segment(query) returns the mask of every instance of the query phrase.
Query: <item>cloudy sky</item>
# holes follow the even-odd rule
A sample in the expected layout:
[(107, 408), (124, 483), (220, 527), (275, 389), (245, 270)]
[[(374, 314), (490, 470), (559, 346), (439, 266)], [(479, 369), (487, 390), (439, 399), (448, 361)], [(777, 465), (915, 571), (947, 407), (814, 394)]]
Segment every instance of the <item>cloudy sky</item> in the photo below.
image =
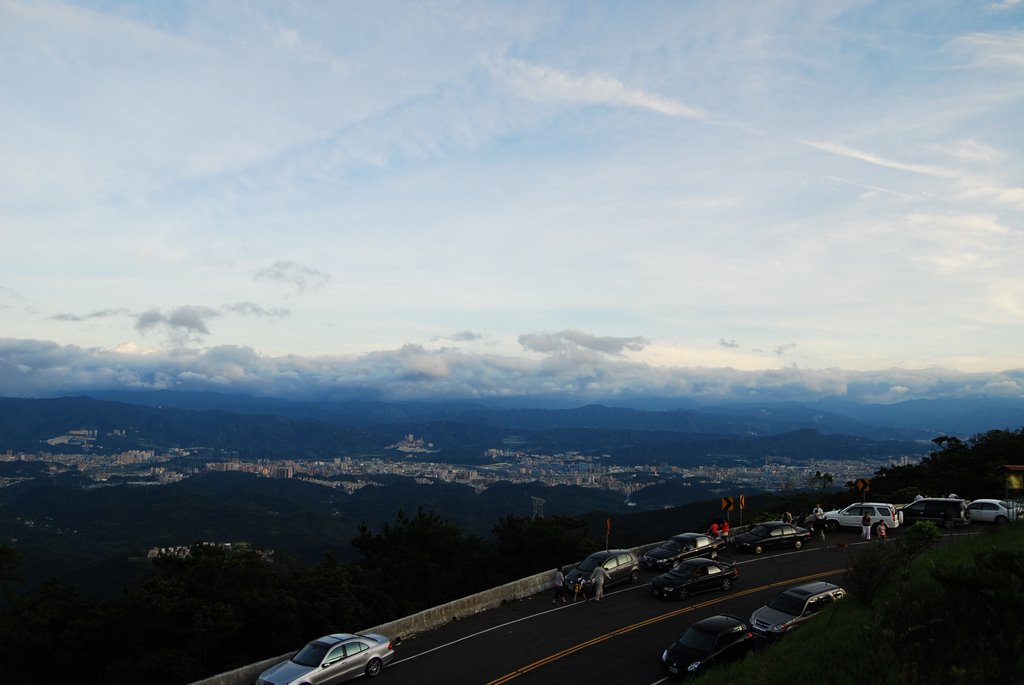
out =
[(219, 389), (289, 396), (472, 397), (540, 395), (588, 398), (651, 394), (714, 400), (842, 396), (871, 401), (968, 394), (1024, 396), (1024, 7), (1020, 0), (577, 2), (78, 2), (0, 2), (0, 395), (48, 395), (105, 387)]

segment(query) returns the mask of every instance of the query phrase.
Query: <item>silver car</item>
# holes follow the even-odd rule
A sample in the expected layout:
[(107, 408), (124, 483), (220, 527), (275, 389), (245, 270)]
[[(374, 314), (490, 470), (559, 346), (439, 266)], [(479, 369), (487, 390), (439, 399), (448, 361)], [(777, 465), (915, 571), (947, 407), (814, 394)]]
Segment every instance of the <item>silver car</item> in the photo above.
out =
[(991, 499), (975, 499), (967, 506), (972, 522), (979, 522), (994, 523), (999, 525), (1018, 520), (1019, 513), (1018, 505), (1003, 500)]
[(820, 581), (815, 581), (788, 589), (780, 593), (765, 606), (758, 609), (752, 614), (750, 622), (751, 628), (755, 634), (771, 639), (778, 639), (795, 628), (833, 602), (846, 596), (844, 589), (831, 583)]
[(304, 682), (313, 685), (329, 685), (365, 675), (371, 677), (379, 675), (383, 668), (394, 659), (394, 645), (388, 637), (379, 634), (369, 633), (361, 635), (355, 634), (339, 633), (325, 636), (309, 643), (293, 657), (263, 672), (257, 680), (257, 685), (297, 685)]

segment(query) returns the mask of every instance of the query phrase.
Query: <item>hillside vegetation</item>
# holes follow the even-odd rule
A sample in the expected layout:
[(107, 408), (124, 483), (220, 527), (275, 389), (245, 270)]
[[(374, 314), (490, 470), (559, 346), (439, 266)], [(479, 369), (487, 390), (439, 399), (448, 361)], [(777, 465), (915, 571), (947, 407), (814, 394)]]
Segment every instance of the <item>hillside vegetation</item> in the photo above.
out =
[[(8, 680), (25, 685), (61, 682), (73, 673), (77, 683), (184, 683), (285, 652), (309, 638), (344, 626), (372, 626), (580, 558), (603, 546), (607, 517), (599, 511), (584, 517), (554, 516), (538, 520), (510, 514), (497, 519), (487, 539), (423, 508), (412, 515), (402, 513), (376, 531), (363, 524), (351, 543), (360, 558), (349, 563), (329, 554), (313, 565), (275, 555), (270, 561), (255, 549), (193, 545), (189, 557), (141, 561), (149, 568), (114, 599), (90, 599), (65, 580), (29, 585), (20, 547), (0, 544), (0, 659)], [(717, 682), (780, 683), (824, 682), (925, 683), (1019, 682), (1024, 589), (1024, 546), (1019, 528), (942, 549), (918, 558), (930, 536), (916, 533), (917, 546), (892, 545), (863, 554), (848, 581), (854, 598), (815, 620), (814, 627), (741, 667), (754, 670)], [(967, 497), (993, 496), (1003, 492), (999, 465), (1024, 462), (1024, 431), (994, 431), (967, 441), (938, 438), (938, 449), (920, 465), (880, 471), (872, 481), (872, 496), (897, 501), (917, 490), (932, 494), (954, 488)], [(722, 513), (716, 500), (669, 511), (614, 517), (611, 545), (639, 545), (683, 529), (697, 529)], [(766, 517), (782, 510), (809, 511), (809, 502), (830, 497), (849, 503), (855, 491), (829, 493), (821, 491), (748, 499), (748, 517)], [(55, 530), (54, 547), (68, 537)]]
[(933, 524), (917, 523), (913, 532), (907, 531), (897, 544), (879, 545), (857, 559), (845, 583), (851, 597), (830, 607), (793, 634), (737, 663), (710, 673), (701, 680), (702, 685), (753, 683), (764, 685), (862, 685), (869, 682), (875, 685), (963, 685), (1024, 682), (1024, 525), (1014, 525), (993, 534), (962, 536), (918, 556), (930, 537), (939, 536)]

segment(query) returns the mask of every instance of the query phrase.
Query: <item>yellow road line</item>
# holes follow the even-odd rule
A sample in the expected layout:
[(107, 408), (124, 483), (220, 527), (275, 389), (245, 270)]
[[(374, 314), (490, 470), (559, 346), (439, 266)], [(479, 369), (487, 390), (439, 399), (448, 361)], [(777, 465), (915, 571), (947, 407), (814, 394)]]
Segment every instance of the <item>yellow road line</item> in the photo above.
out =
[(797, 582), (805, 581), (846, 572), (847, 568), (833, 570), (775, 582), (757, 587), (730, 593), (729, 595), (680, 608), (613, 631), (593, 638), (543, 658), (487, 683), (487, 685), (501, 685), (540, 667), (620, 635), (634, 631), (658, 622), (737, 597)]

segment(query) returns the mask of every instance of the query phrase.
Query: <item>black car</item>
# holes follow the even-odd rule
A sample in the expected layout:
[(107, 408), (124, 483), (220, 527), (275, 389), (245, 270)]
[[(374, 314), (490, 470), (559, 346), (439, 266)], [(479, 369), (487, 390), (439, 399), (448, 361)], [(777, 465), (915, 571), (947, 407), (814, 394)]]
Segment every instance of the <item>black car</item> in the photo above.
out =
[(663, 669), (671, 675), (676, 677), (695, 676), (718, 664), (725, 663), (743, 657), (755, 647), (756, 641), (747, 623), (738, 617), (726, 614), (709, 617), (694, 624), (663, 652), (661, 659)]
[(664, 598), (684, 599), (690, 595), (700, 592), (715, 590), (728, 590), (738, 578), (739, 573), (734, 563), (707, 559), (690, 559), (682, 562), (668, 572), (660, 575), (650, 581), (648, 588), (652, 595)]
[(578, 580), (581, 584), (580, 593), (593, 593), (593, 584), (591, 580), (591, 576), (595, 568), (600, 565), (608, 572), (610, 578), (605, 583), (605, 588), (624, 582), (636, 583), (639, 579), (639, 560), (634, 553), (626, 549), (615, 549), (596, 552), (590, 555), (569, 572), (566, 576), (566, 586), (571, 594)]
[(724, 540), (700, 533), (682, 533), (674, 536), (654, 548), (645, 552), (641, 558), (641, 563), (648, 568), (665, 571), (685, 559), (704, 557), (712, 559), (717, 558), (719, 551), (724, 548), (726, 544)]
[(904, 525), (912, 525), (919, 521), (928, 521), (948, 529), (969, 524), (971, 515), (967, 502), (961, 499), (949, 498), (924, 498), (915, 501), (903, 507), (901, 513)]
[(738, 550), (760, 554), (767, 549), (782, 547), (791, 547), (799, 549), (811, 539), (811, 533), (808, 529), (780, 521), (772, 521), (758, 524), (749, 531), (740, 535), (735, 538), (735, 545)]

